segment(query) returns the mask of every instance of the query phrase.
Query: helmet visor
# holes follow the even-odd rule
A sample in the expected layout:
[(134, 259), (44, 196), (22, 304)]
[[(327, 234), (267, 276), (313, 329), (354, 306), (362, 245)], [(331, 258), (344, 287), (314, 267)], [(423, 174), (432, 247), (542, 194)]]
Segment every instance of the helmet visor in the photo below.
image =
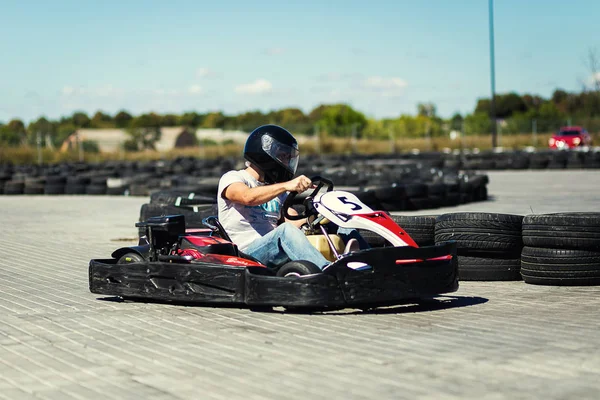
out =
[(263, 135), (261, 139), (262, 148), (269, 156), (277, 161), (294, 174), (295, 174), (298, 165), (299, 155), (299, 149), (295, 146), (293, 147), (282, 143), (276, 140), (272, 137), (268, 135)]

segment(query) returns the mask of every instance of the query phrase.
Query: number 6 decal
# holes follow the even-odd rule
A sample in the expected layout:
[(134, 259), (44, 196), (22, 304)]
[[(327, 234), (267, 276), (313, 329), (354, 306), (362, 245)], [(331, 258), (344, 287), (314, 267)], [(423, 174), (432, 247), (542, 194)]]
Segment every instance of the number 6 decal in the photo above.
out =
[(359, 204), (349, 201), (348, 201), (347, 197), (343, 196), (338, 196), (340, 197), (336, 197), (344, 204), (351, 205), (352, 207), (351, 211), (356, 211), (362, 209), (362, 208)]

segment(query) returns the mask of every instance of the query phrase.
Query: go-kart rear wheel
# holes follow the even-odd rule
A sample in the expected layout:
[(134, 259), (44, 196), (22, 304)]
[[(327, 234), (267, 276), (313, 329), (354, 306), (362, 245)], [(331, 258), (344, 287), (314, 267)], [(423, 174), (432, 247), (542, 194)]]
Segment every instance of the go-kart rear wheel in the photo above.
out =
[(142, 263), (145, 261), (143, 257), (137, 253), (133, 252), (130, 252), (125, 254), (118, 259), (117, 264)]
[(276, 275), (279, 277), (296, 277), (318, 273), (323, 272), (320, 268), (313, 263), (308, 261), (301, 260), (299, 261), (291, 261), (285, 264), (278, 270)]

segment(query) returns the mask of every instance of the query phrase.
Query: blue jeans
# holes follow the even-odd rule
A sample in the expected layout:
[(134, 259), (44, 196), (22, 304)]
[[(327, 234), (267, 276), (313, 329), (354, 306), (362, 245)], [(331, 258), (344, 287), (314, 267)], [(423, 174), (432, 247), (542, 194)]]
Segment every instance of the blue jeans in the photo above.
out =
[[(283, 223), (274, 230), (252, 243), (244, 252), (259, 260), (263, 264), (271, 268), (282, 265), (287, 262), (293, 260), (305, 260), (313, 263), (322, 269), (330, 263), (308, 240), (302, 231), (290, 223)], [(337, 233), (345, 243), (352, 238), (357, 239), (361, 249), (366, 249), (370, 247), (355, 229), (342, 228), (338, 228)]]
[[(366, 241), (359, 233), (356, 229), (337, 227), (337, 235), (346, 243), (353, 238), (357, 240), (359, 244), (360, 250), (368, 249), (371, 247)], [(330, 229), (329, 232), (333, 232)]]
[(293, 260), (305, 260), (313, 263), (322, 269), (330, 263), (315, 247), (313, 247), (301, 230), (292, 224), (288, 223), (283, 223), (275, 229), (253, 242), (244, 252), (250, 255), (268, 267), (276, 267)]

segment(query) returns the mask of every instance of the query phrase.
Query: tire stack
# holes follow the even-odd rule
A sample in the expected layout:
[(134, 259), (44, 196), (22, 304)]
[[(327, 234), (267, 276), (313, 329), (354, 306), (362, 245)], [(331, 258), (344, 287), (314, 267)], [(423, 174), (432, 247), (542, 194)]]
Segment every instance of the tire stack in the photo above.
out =
[(465, 281), (504, 281), (521, 280), (520, 269), (521, 265), (520, 256), (523, 245), (521, 233), (523, 217), (519, 215), (488, 213), (465, 213), (440, 214), (435, 223), (435, 243), (450, 241), (457, 241), (457, 247), (459, 275), (459, 279)]
[[(139, 221), (146, 221), (149, 217), (180, 214), (185, 216), (186, 229), (204, 228), (202, 221), (204, 218), (217, 215), (216, 197), (203, 195), (188, 191), (174, 190), (166, 190), (153, 193), (150, 198), (150, 202), (141, 206)], [(140, 236), (145, 234), (145, 229), (140, 228), (138, 232)]]
[(86, 194), (86, 187), (90, 182), (90, 178), (86, 176), (80, 176), (71, 176), (67, 177), (65, 188), (65, 194), (72, 195), (81, 195)]
[(44, 194), (49, 195), (60, 195), (65, 194), (65, 189), (67, 180), (66, 176), (60, 175), (50, 175), (46, 177), (44, 189)]
[(524, 281), (531, 284), (550, 285), (600, 285), (600, 213), (557, 213), (553, 214), (527, 215), (523, 221), (523, 241), (525, 245), (522, 251), (521, 262), (521, 273)]
[(44, 190), (46, 182), (46, 177), (26, 177), (24, 187), (23, 194), (32, 195), (37, 195), (44, 194)]

